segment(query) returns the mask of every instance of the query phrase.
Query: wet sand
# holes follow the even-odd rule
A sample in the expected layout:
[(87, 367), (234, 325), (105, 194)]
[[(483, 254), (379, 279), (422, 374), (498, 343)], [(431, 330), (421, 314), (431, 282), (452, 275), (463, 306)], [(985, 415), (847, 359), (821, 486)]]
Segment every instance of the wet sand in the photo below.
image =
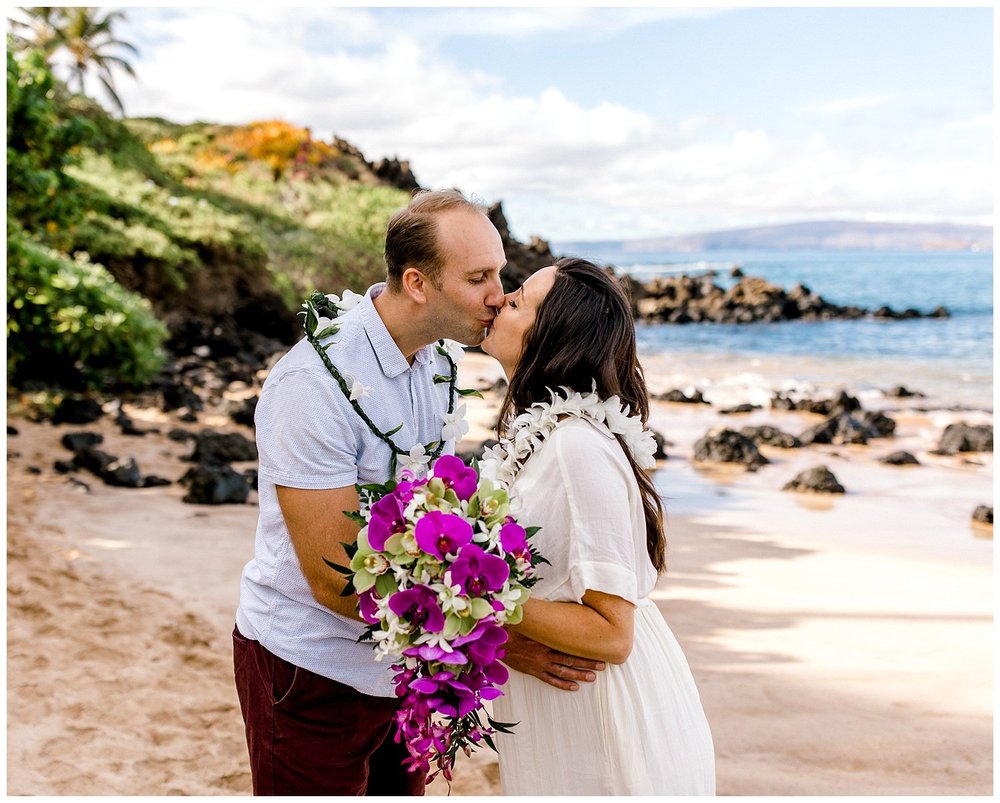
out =
[[(694, 468), (690, 445), (711, 426), (774, 423), (796, 434), (819, 417), (762, 410), (739, 416), (721, 416), (711, 407), (658, 403), (651, 421), (673, 443), (655, 478), (667, 501), (670, 570), (657, 587), (656, 600), (688, 656), (712, 727), (717, 753), (720, 795), (992, 794), (992, 529), (969, 522), (975, 504), (992, 504), (992, 454), (929, 456), (943, 425), (951, 420), (992, 421), (988, 413), (897, 411), (898, 436), (863, 447), (812, 447), (801, 450), (764, 449), (773, 463), (752, 474), (734, 468)], [(12, 418), (20, 434), (8, 437), (8, 794), (164, 794), (243, 795), (250, 791), (242, 723), (232, 679), (230, 639), (241, 568), (252, 552), (256, 510), (254, 504), (214, 507), (183, 504), (181, 486), (120, 490), (80, 472), (87, 488), (51, 470), (53, 461), (71, 456), (58, 442), (68, 430), (101, 431), (106, 452), (136, 458), (142, 471), (176, 479), (190, 466), (182, 459), (192, 448), (164, 437), (177, 420), (154, 410), (127, 409), (140, 426), (159, 427), (162, 434), (125, 438), (107, 417), (95, 425), (57, 427)], [(490, 795), (499, 793), (496, 759), (487, 750), (459, 764), (451, 794)], [(826, 498), (779, 490), (798, 471), (826, 463), (849, 491), (844, 497)], [(488, 358), (470, 353), (462, 365), (462, 386), (486, 385), (500, 374)], [(498, 397), (487, 393), (487, 403), (470, 400), (471, 440), (488, 436)], [(874, 458), (905, 447), (925, 464), (917, 467), (882, 466)], [(252, 435), (250, 430), (209, 415), (187, 428), (213, 427)], [(440, 780), (429, 791), (446, 794)]]

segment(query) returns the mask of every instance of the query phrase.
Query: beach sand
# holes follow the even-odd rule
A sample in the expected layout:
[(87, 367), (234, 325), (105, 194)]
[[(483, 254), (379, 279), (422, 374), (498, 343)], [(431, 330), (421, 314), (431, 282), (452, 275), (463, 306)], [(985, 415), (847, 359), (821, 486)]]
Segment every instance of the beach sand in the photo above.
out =
[[(656, 601), (688, 656), (715, 737), (720, 795), (989, 795), (993, 792), (992, 747), (992, 527), (973, 526), (969, 517), (976, 504), (992, 504), (992, 454), (929, 456), (942, 427), (951, 420), (992, 421), (988, 414), (899, 411), (897, 437), (862, 447), (816, 447), (788, 451), (765, 449), (773, 463), (756, 472), (691, 466), (691, 444), (711, 426), (774, 423), (796, 434), (819, 417), (765, 410), (725, 417), (707, 406), (657, 403), (651, 421), (673, 444), (655, 476), (669, 513), (669, 571), (656, 588)], [(19, 433), (8, 437), (8, 667), (7, 794), (174, 794), (241, 795), (251, 792), (242, 723), (232, 677), (231, 638), (241, 567), (252, 554), (256, 512), (254, 504), (214, 507), (182, 504), (183, 488), (115, 489), (82, 472), (71, 479), (52, 470), (53, 461), (71, 457), (58, 441), (66, 431), (100, 431), (108, 453), (136, 457), (142, 472), (178, 479), (192, 446), (166, 439), (177, 418), (151, 410), (127, 408), (139, 425), (162, 430), (140, 438), (123, 436), (107, 417), (93, 426), (59, 426), (10, 418)], [(496, 757), (487, 750), (459, 762), (451, 794), (499, 794)], [(827, 464), (849, 491), (836, 499), (780, 491), (781, 486), (800, 470)], [(486, 385), (500, 373), (484, 355), (468, 354), (462, 365), (462, 386)], [(489, 436), (497, 397), (488, 393), (486, 402), (470, 399), (471, 440)], [(900, 448), (910, 449), (924, 465), (901, 468), (878, 464), (875, 458)], [(221, 417), (203, 414), (191, 430), (207, 427), (253, 434)], [(428, 791), (446, 795), (448, 786), (438, 779)]]

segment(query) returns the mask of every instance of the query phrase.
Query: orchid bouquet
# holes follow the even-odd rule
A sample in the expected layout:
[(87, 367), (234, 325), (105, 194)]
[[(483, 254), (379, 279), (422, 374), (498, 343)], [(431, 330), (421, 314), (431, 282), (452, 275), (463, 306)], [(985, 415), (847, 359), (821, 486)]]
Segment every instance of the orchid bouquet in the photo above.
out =
[(536, 576), (534, 566), (546, 560), (532, 551), (528, 541), (538, 528), (524, 528), (509, 515), (508, 492), (453, 455), (438, 457), (423, 479), (404, 469), (399, 482), (359, 487), (362, 512), (350, 514), (361, 526), (356, 545), (346, 545), (350, 567), (327, 563), (350, 577), (344, 594), (357, 593), (359, 614), (370, 625), (361, 638), (375, 640), (375, 660), (393, 659), (395, 694), (401, 698), (395, 740), (405, 743), (409, 756), (405, 763), (410, 771), (442, 773), (448, 781), (459, 748), (467, 755), (481, 742), (496, 750), (490, 735), (497, 731), (508, 732), (512, 724), (481, 717), (484, 702), (499, 697), (508, 672), (501, 662), (507, 637), (502, 625), (518, 623)]

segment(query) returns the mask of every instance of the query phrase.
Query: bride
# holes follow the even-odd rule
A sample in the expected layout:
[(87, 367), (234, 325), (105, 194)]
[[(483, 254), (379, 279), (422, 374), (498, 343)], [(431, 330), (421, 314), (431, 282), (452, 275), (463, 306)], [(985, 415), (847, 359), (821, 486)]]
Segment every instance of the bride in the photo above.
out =
[(666, 563), (662, 506), (645, 468), (652, 468), (652, 436), (642, 427), (648, 414), (648, 395), (636, 353), (634, 324), (624, 292), (604, 271), (581, 259), (564, 259), (533, 274), (519, 290), (508, 295), (481, 348), (500, 362), (510, 382), (501, 410), (500, 429), (506, 438), (483, 463), (483, 472), (511, 482), (512, 510), (522, 524), (542, 527), (532, 542), (551, 565), (542, 565), (522, 622), (512, 629), (556, 650), (608, 663), (595, 681), (570, 694), (513, 670), (500, 698), (493, 702), (494, 720), (517, 723), (513, 734), (496, 734), (504, 795), (714, 795), (715, 789), (713, 742), (694, 680), (682, 651), (655, 604), (648, 597)]

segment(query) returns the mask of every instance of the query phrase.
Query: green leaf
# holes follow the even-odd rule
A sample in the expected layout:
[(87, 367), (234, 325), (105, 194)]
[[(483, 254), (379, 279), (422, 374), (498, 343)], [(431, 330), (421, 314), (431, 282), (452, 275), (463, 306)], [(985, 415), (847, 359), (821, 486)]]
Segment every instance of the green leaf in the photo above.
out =
[(487, 715), (487, 721), (490, 727), (502, 733), (513, 733), (511, 729), (517, 726), (519, 722), (506, 723), (497, 721)]
[(385, 433), (386, 437), (390, 437), (395, 434), (399, 432), (403, 427), (403, 423), (400, 423), (397, 427)]
[(339, 327), (331, 325), (327, 327), (323, 330), (312, 337), (317, 340), (321, 340), (334, 335), (339, 332)]
[(483, 740), (487, 745), (489, 747), (495, 752), (499, 753), (499, 752), (491, 737), (489, 735), (483, 734)]
[(456, 388), (457, 393), (461, 396), (466, 397), (476, 397), (482, 399), (484, 398), (481, 392), (475, 389), (466, 389)]
[(364, 526), (367, 522), (363, 514), (357, 511), (344, 511), (344, 515), (348, 517), (352, 521), (360, 526)]
[(330, 567), (346, 575), (352, 575), (353, 571), (349, 568), (339, 564), (334, 563), (323, 557), (324, 562)]
[(530, 538), (538, 532), (542, 528), (539, 526), (530, 526), (525, 528), (526, 536), (528, 538)]
[(353, 543), (345, 542), (341, 542), (341, 545), (344, 549), (349, 559), (352, 559), (358, 550), (357, 544)]
[(443, 375), (437, 374), (433, 378), (433, 382), (437, 384), (447, 383), (451, 383), (451, 377)]

